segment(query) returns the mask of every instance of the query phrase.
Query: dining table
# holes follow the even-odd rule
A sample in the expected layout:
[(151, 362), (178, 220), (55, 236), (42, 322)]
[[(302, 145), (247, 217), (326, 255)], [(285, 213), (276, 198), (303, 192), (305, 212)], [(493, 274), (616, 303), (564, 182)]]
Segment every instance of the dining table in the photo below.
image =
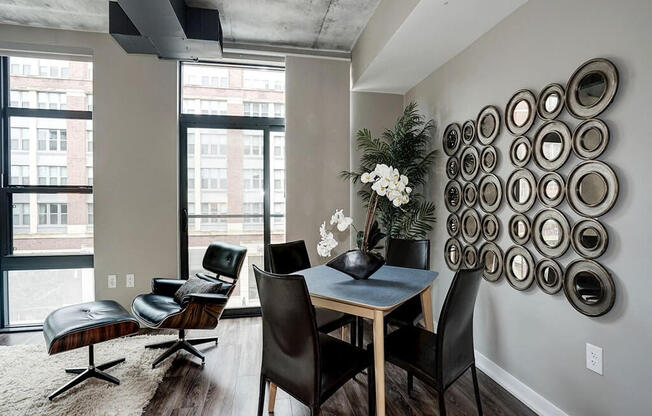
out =
[[(419, 296), (422, 305), (424, 325), (427, 330), (434, 332), (434, 323), (431, 299), (431, 286), (438, 274), (434, 271), (383, 265), (367, 279), (357, 281), (347, 274), (325, 265), (320, 265), (293, 273), (304, 277), (312, 303), (315, 307), (325, 308), (369, 319), (373, 324), (373, 350), (375, 375), (376, 407), (376, 415), (385, 416), (385, 369), (384, 346), (384, 317), (391, 312), (415, 296)], [(269, 408), (273, 410), (276, 386), (270, 385)]]

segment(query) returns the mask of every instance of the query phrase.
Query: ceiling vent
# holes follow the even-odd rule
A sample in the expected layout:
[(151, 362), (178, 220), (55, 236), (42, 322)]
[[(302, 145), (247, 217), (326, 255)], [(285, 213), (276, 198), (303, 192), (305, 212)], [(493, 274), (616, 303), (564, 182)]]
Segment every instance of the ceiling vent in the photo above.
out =
[(118, 2), (109, 1), (109, 32), (123, 48), (127, 53), (140, 54), (153, 54), (165, 59), (184, 60), (215, 60), (222, 57), (222, 31), (218, 10), (187, 7), (184, 0), (118, 0)]

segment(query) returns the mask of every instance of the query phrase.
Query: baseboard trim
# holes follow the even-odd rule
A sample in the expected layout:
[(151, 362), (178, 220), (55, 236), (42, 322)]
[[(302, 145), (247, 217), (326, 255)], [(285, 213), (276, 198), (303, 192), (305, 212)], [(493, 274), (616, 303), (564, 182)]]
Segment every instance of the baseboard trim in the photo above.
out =
[(539, 415), (546, 416), (568, 416), (567, 414), (545, 398), (492, 361), (476, 350), (475, 352), (476, 366), (491, 378)]

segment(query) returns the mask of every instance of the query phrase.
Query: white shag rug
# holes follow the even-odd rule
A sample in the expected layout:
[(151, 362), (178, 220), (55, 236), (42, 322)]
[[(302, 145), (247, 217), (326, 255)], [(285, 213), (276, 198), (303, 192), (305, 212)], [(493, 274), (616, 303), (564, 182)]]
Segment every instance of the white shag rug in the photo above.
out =
[(152, 336), (142, 335), (113, 340), (95, 345), (95, 365), (97, 365), (123, 357), (127, 360), (105, 371), (121, 380), (119, 386), (97, 379), (89, 379), (69, 390), (51, 401), (46, 397), (77, 375), (65, 373), (64, 368), (83, 367), (88, 366), (88, 347), (48, 356), (45, 343), (32, 345), (0, 346), (0, 416), (21, 416), (26, 415), (53, 416), (57, 415), (72, 416), (135, 416), (140, 415), (155, 393), (165, 373), (171, 365), (173, 358), (169, 358), (161, 363), (156, 369), (151, 369), (152, 362), (165, 350), (161, 349), (145, 349), (145, 345), (164, 341), (175, 338), (168, 336)]

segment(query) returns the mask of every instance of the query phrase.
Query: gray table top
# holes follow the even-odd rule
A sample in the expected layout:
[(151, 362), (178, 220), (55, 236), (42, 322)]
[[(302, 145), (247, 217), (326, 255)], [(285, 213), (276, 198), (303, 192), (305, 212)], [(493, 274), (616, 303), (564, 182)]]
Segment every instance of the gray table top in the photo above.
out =
[(432, 283), (439, 273), (432, 271), (397, 267), (384, 265), (367, 280), (356, 280), (344, 273), (324, 265), (320, 265), (294, 273), (304, 276), (310, 294), (315, 296), (384, 309), (392, 307), (402, 303), (421, 292)]

